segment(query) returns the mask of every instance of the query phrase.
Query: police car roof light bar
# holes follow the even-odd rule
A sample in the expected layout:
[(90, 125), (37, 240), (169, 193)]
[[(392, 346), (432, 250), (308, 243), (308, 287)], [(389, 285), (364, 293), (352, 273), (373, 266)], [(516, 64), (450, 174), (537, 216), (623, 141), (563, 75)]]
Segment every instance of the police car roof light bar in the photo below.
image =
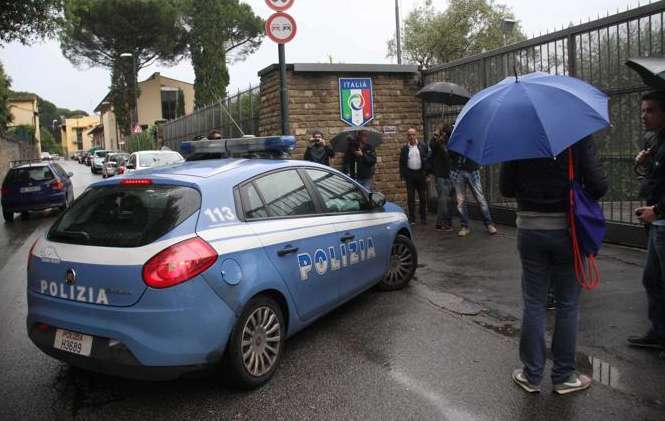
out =
[(294, 136), (267, 136), (265, 137), (251, 137), (183, 142), (180, 148), (182, 154), (188, 158), (192, 155), (197, 155), (199, 156), (209, 154), (224, 157), (242, 157), (250, 155), (260, 156), (265, 155), (271, 158), (282, 157), (289, 154), (295, 149), (296, 141)]

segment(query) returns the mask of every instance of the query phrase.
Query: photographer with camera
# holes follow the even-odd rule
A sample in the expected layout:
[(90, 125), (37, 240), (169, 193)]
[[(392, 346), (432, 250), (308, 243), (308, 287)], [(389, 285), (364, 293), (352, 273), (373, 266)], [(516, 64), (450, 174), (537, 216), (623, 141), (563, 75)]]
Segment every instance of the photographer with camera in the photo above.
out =
[(334, 157), (334, 150), (328, 145), (326, 143), (322, 133), (320, 130), (315, 130), (310, 141), (310, 145), (306, 149), (304, 156), (304, 160), (319, 163), (328, 166), (330, 165), (330, 159)]
[(347, 138), (347, 150), (344, 155), (342, 172), (348, 175), (370, 191), (372, 190), (373, 178), (377, 159), (375, 149), (368, 141), (369, 137), (369, 133), (364, 130), (357, 131), (356, 140), (351, 137)]

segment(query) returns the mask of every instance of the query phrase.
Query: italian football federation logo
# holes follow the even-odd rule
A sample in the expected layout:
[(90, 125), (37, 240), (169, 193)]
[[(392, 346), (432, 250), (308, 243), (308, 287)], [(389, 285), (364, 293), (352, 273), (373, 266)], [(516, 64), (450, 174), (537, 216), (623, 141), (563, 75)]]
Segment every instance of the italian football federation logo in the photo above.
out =
[(339, 78), (339, 85), (340, 107), (341, 120), (353, 127), (360, 127), (365, 125), (374, 118), (373, 103), (373, 95), (372, 82), (371, 78)]

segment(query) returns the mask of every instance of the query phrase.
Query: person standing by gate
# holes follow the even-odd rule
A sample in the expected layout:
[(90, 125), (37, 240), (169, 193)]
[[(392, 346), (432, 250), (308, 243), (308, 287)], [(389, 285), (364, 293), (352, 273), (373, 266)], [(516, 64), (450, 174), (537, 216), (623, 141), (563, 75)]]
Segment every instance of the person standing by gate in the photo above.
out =
[(479, 165), (466, 157), (451, 150), (450, 155), (452, 167), (451, 172), (451, 177), (456, 193), (457, 207), (460, 215), (461, 223), (461, 228), (457, 235), (461, 237), (467, 236), (470, 232), (467, 207), (466, 204), (466, 195), (467, 185), (470, 186), (473, 195), (480, 207), (484, 223), (489, 234), (494, 235), (497, 231), (493, 223), (488, 204), (484, 196), (480, 179)]
[(435, 182), (437, 193), (437, 207), (436, 230), (452, 231), (452, 217), (455, 207), (452, 200), (450, 198), (453, 188), (450, 178), (450, 161), (447, 143), (449, 136), (449, 131), (441, 129), (434, 133), (434, 136), (430, 143), (431, 153), (431, 170), (435, 178)]
[(427, 145), (418, 141), (416, 128), (409, 128), (407, 132), (407, 143), (400, 149), (400, 178), (406, 182), (407, 192), (408, 214), (410, 223), (415, 223), (416, 219), (415, 214), (415, 193), (418, 192), (420, 217), (422, 224), (426, 226), (427, 220), (426, 178), (429, 165), (430, 152)]
[[(551, 377), (555, 393), (566, 394), (585, 389), (591, 385), (591, 378), (576, 373), (576, 338), (579, 313), (579, 297), (582, 287), (576, 280), (567, 215), (569, 207), (568, 151), (564, 150), (556, 159), (546, 158), (511, 161), (502, 165), (500, 181), (501, 194), (505, 197), (515, 197), (518, 205), (517, 220), (517, 245), (522, 268), (523, 313), (520, 338), (519, 353), (524, 368), (514, 370), (512, 376), (514, 382), (528, 392), (539, 392), (545, 364), (546, 347), (545, 336), (547, 290), (551, 285), (556, 301), (555, 324), (551, 347), (553, 358)], [(607, 178), (597, 158), (596, 147), (592, 138), (588, 137), (573, 145), (575, 173), (584, 190), (596, 200), (607, 192)]]
[(326, 143), (322, 133), (320, 130), (315, 130), (312, 135), (311, 144), (306, 149), (304, 156), (304, 160), (319, 163), (328, 166), (330, 165), (330, 159), (334, 157), (334, 150), (328, 145)]
[(651, 323), (651, 327), (645, 335), (628, 337), (628, 343), (632, 346), (655, 348), (665, 348), (665, 92), (658, 91), (646, 94), (642, 97), (641, 110), (641, 116), (644, 130), (656, 132), (656, 143), (650, 149), (642, 150), (636, 157), (636, 164), (646, 166), (646, 175), (640, 193), (646, 201), (647, 206), (638, 208), (634, 211), (638, 218), (648, 226), (648, 251), (642, 280), (647, 294), (648, 310), (648, 317)]

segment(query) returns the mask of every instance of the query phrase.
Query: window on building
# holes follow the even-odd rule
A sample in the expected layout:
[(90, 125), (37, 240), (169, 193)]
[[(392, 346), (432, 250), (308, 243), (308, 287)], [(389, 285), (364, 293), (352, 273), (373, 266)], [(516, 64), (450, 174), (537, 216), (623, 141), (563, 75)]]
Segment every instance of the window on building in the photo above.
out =
[(160, 93), (161, 91), (162, 118), (166, 120), (171, 120), (184, 115), (184, 97), (183, 92), (181, 89), (169, 87), (162, 87)]

